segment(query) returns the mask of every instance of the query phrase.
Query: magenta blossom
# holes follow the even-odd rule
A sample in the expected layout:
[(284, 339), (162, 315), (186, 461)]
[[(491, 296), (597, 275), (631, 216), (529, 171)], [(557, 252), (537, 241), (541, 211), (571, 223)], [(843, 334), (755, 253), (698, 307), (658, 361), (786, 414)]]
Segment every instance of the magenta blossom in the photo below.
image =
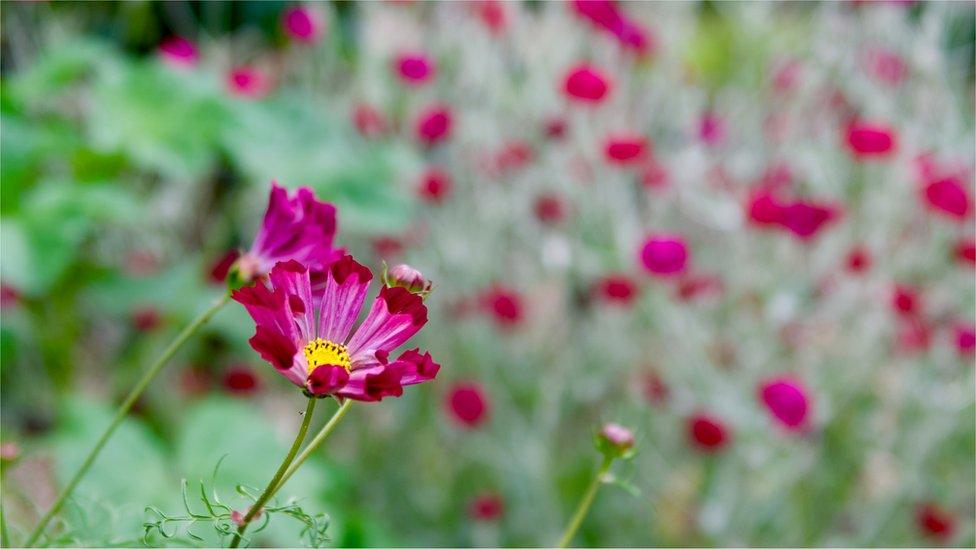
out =
[(759, 390), (759, 398), (777, 421), (790, 430), (802, 430), (806, 425), (810, 406), (808, 393), (804, 386), (797, 380), (790, 377), (782, 376), (768, 379), (761, 383)]
[(343, 255), (344, 250), (332, 247), (337, 226), (336, 211), (334, 205), (317, 200), (310, 188), (300, 188), (290, 197), (286, 189), (272, 182), (267, 209), (261, 226), (250, 249), (236, 263), (237, 274), (244, 282), (269, 273), (274, 265), (280, 261), (295, 260), (307, 266), (313, 273), (313, 278), (318, 282), (325, 278), (323, 271)]
[(584, 103), (597, 104), (601, 102), (610, 91), (612, 86), (610, 79), (599, 69), (593, 66), (585, 64), (581, 64), (570, 69), (565, 76), (563, 84), (563, 91), (570, 99)]
[(246, 66), (233, 68), (227, 76), (227, 87), (230, 93), (236, 96), (248, 99), (260, 99), (268, 95), (271, 90), (272, 86), (270, 78), (257, 68)]
[(282, 26), (287, 35), (296, 41), (307, 44), (313, 44), (318, 42), (321, 38), (324, 26), (324, 22), (318, 12), (312, 10), (301, 6), (295, 6), (285, 11), (282, 17)]
[(853, 122), (846, 129), (846, 139), (849, 150), (856, 158), (863, 160), (887, 157), (895, 151), (897, 145), (895, 130), (887, 125), (862, 122)]
[(578, 15), (591, 21), (596, 27), (608, 32), (614, 36), (623, 48), (633, 50), (639, 55), (652, 53), (655, 47), (653, 38), (646, 29), (626, 16), (612, 0), (574, 0), (572, 7)]
[(346, 254), (328, 269), (322, 292), (313, 292), (308, 268), (295, 261), (279, 263), (273, 268), (267, 281), (235, 291), (232, 297), (246, 308), (256, 325), (255, 335), (249, 340), (252, 347), (290, 381), (315, 396), (332, 396), (370, 402), (389, 396), (400, 397), (404, 386), (434, 379), (440, 367), (428, 354), (413, 348), (391, 361), (390, 354), (421, 329), (427, 323), (427, 309), (421, 297), (402, 287), (382, 287), (360, 327), (352, 330), (364, 304), (369, 284), (373, 276), (369, 269)]
[(157, 50), (162, 59), (169, 65), (180, 68), (187, 68), (196, 66), (199, 60), (199, 53), (195, 44), (186, 38), (175, 36), (162, 42)]
[(640, 260), (645, 269), (655, 275), (663, 276), (679, 274), (685, 270), (689, 255), (687, 245), (682, 237), (669, 235), (651, 235), (645, 241), (640, 252)]
[(434, 76), (435, 70), (434, 64), (424, 53), (408, 52), (403, 52), (397, 56), (394, 62), (394, 67), (398, 76), (404, 84), (415, 85), (419, 85), (427, 82)]
[(838, 209), (832, 206), (808, 201), (797, 201), (782, 207), (780, 224), (798, 238), (804, 241), (809, 241), (819, 234), (820, 230), (838, 217), (839, 213)]
[(950, 176), (932, 180), (923, 186), (923, 198), (927, 207), (932, 211), (959, 221), (964, 220), (969, 214), (972, 207), (972, 200), (960, 178)]
[(453, 123), (453, 117), (449, 108), (442, 105), (432, 105), (419, 114), (415, 126), (415, 132), (418, 139), (427, 146), (432, 146), (449, 138)]

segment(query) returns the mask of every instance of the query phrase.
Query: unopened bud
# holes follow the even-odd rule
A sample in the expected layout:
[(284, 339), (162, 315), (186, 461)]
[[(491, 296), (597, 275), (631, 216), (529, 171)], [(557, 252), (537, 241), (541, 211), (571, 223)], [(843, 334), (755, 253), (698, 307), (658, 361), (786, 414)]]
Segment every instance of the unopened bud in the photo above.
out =
[(235, 261), (229, 270), (226, 280), (226, 284), (231, 291), (239, 289), (252, 283), (261, 273), (259, 260), (249, 253), (245, 253)]
[(634, 443), (634, 436), (630, 430), (616, 423), (606, 423), (597, 436), (597, 446), (599, 451), (609, 458), (625, 458), (630, 456)]
[(405, 264), (399, 264), (385, 272), (383, 276), (384, 283), (390, 287), (402, 287), (413, 293), (426, 297), (432, 291), (432, 283), (426, 280), (421, 272)]

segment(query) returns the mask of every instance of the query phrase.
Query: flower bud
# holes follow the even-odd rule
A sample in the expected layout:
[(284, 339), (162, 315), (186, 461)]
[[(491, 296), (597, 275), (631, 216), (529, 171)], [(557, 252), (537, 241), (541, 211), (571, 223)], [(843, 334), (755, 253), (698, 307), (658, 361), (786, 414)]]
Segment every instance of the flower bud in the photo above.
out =
[(19, 445), (13, 442), (6, 442), (1, 444), (0, 445), (0, 460), (4, 465), (12, 463), (17, 460), (21, 452)]
[(389, 287), (401, 287), (406, 289), (412, 293), (426, 297), (432, 290), (432, 283), (424, 278), (421, 272), (406, 264), (400, 264), (384, 272), (383, 277), (384, 284)]
[(630, 457), (634, 443), (634, 436), (630, 430), (616, 423), (606, 423), (597, 436), (597, 448), (606, 457), (612, 459)]

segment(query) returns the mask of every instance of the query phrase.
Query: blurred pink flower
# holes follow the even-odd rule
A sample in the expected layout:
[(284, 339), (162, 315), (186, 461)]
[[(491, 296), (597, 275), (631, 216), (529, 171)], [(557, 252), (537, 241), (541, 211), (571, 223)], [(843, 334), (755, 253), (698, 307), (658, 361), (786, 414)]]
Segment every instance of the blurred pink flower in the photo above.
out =
[(880, 48), (870, 50), (867, 54), (866, 59), (866, 63), (868, 71), (874, 78), (889, 86), (895, 86), (901, 83), (908, 76), (908, 68), (903, 58), (895, 52), (888, 50)]
[(407, 351), (391, 362), (390, 354), (418, 332), (427, 323), (427, 309), (420, 296), (400, 287), (382, 287), (366, 317), (354, 331), (354, 326), (365, 301), (372, 272), (347, 254), (329, 267), (323, 290), (314, 296), (308, 268), (295, 261), (277, 263), (266, 280), (236, 290), (231, 297), (242, 304), (255, 322), (257, 332), (249, 341), (252, 347), (281, 374), (294, 384), (314, 396), (333, 396), (363, 401), (378, 401), (387, 396), (401, 396), (403, 386), (429, 381), (435, 377), (440, 367), (429, 355), (416, 349)]
[(417, 119), (415, 127), (415, 132), (418, 139), (427, 146), (433, 146), (446, 139), (450, 136), (453, 121), (451, 112), (445, 105), (433, 105), (421, 112)]
[(802, 66), (799, 60), (795, 59), (787, 59), (779, 63), (774, 69), (772, 80), (774, 90), (781, 93), (788, 93), (795, 89), (799, 81), (801, 74)]
[(640, 177), (641, 183), (645, 188), (652, 189), (662, 189), (668, 186), (669, 178), (669, 173), (667, 167), (652, 157), (643, 166)]
[(644, 268), (653, 275), (664, 276), (679, 274), (685, 270), (689, 255), (687, 244), (683, 238), (679, 236), (662, 234), (657, 234), (646, 237), (640, 252), (640, 261)]
[(155, 331), (163, 324), (163, 318), (159, 310), (152, 306), (142, 306), (137, 308), (132, 312), (131, 319), (132, 326), (138, 331), (143, 333)]
[(378, 137), (386, 133), (388, 126), (386, 120), (381, 111), (366, 103), (360, 103), (353, 108), (352, 115), (352, 121), (358, 133), (365, 138), (373, 138)]
[(196, 66), (199, 61), (199, 54), (197, 46), (191, 41), (185, 38), (177, 36), (173, 36), (161, 43), (158, 49), (158, 53), (164, 62), (172, 66), (180, 68), (187, 68)]
[(952, 538), (955, 531), (955, 517), (937, 504), (933, 502), (924, 502), (915, 507), (915, 521), (918, 529), (923, 536), (941, 542), (945, 542)]
[(495, 521), (501, 518), (504, 512), (504, 503), (500, 496), (494, 493), (484, 493), (477, 496), (471, 503), (469, 510), (469, 514), (472, 519), (479, 521)]
[(446, 407), (452, 418), (461, 426), (467, 428), (476, 428), (480, 426), (487, 420), (489, 413), (489, 404), (484, 390), (480, 384), (473, 382), (460, 382), (451, 387), (447, 395)]
[(705, 111), (699, 120), (698, 129), (698, 136), (701, 141), (709, 146), (718, 146), (725, 140), (726, 134), (726, 127), (724, 119), (717, 114), (711, 111)]
[(670, 395), (670, 391), (668, 386), (659, 374), (654, 371), (649, 371), (642, 375), (641, 383), (642, 393), (645, 399), (652, 405), (662, 405), (667, 402)]
[(807, 391), (800, 381), (791, 377), (781, 376), (768, 379), (760, 384), (759, 393), (760, 399), (775, 419), (788, 429), (793, 430), (800, 430), (806, 426), (810, 404), (810, 398)]
[(319, 42), (323, 33), (325, 23), (319, 12), (313, 9), (302, 6), (295, 6), (286, 10), (282, 16), (282, 26), (287, 35), (291, 38), (299, 42), (307, 44), (313, 44)]
[(609, 163), (623, 166), (630, 165), (641, 162), (649, 152), (650, 147), (648, 139), (637, 134), (629, 133), (618, 133), (609, 135), (605, 141), (604, 153), (606, 159)]
[(955, 256), (957, 260), (963, 263), (967, 263), (972, 267), (976, 267), (976, 238), (970, 237), (962, 237), (957, 242), (954, 249)]
[(479, 0), (474, 3), (474, 8), (481, 21), (492, 34), (498, 35), (504, 32), (508, 25), (510, 16), (508, 7), (510, 3), (502, 0)]
[(450, 175), (438, 168), (431, 168), (422, 174), (417, 190), (419, 197), (425, 202), (432, 204), (440, 204), (444, 202), (449, 195), (453, 186)]
[(926, 205), (933, 211), (957, 220), (964, 220), (969, 214), (972, 208), (972, 200), (960, 178), (949, 176), (928, 182), (923, 188), (923, 197)]
[(953, 327), (954, 343), (959, 354), (965, 356), (972, 356), (976, 350), (976, 325), (969, 323), (958, 323)]
[(563, 85), (563, 90), (570, 99), (585, 103), (596, 104), (602, 102), (611, 89), (611, 84), (607, 76), (600, 69), (584, 63), (570, 69), (566, 74)]
[(871, 256), (869, 251), (864, 245), (857, 245), (849, 251), (845, 259), (845, 266), (847, 271), (857, 275), (865, 273), (871, 267)]
[(21, 296), (20, 292), (13, 286), (6, 284), (0, 284), (0, 308), (7, 308), (16, 305), (20, 302)]
[(922, 308), (921, 297), (919, 291), (915, 288), (911, 286), (903, 284), (896, 284), (892, 290), (891, 304), (896, 313), (901, 316), (912, 316), (920, 313)]
[(620, 273), (606, 275), (597, 281), (594, 287), (596, 295), (605, 303), (611, 305), (619, 305), (628, 306), (632, 304), (638, 295), (638, 288), (635, 282), (627, 275)]
[(691, 445), (703, 452), (709, 453), (716, 452), (724, 448), (728, 443), (730, 438), (730, 434), (722, 421), (714, 416), (702, 413), (698, 413), (688, 418), (686, 425), (688, 439)]
[(859, 160), (865, 160), (890, 156), (897, 149), (897, 141), (895, 131), (889, 126), (883, 124), (858, 121), (853, 121), (846, 127), (846, 143), (851, 153)]
[(272, 88), (270, 78), (258, 69), (253, 67), (245, 66), (233, 68), (228, 74), (227, 79), (227, 86), (230, 93), (243, 98), (252, 99), (261, 99), (268, 95)]
[(516, 290), (500, 286), (494, 286), (481, 295), (481, 305), (492, 318), (497, 327), (509, 329), (521, 323), (524, 315), (521, 295)]
[(574, 0), (572, 4), (574, 11), (580, 16), (590, 21), (598, 28), (608, 32), (616, 38), (622, 47), (633, 50), (639, 55), (652, 54), (656, 48), (655, 41), (649, 30), (629, 18), (618, 8), (617, 4), (609, 0)]
[(807, 241), (812, 239), (830, 222), (838, 218), (838, 210), (835, 206), (807, 201), (796, 201), (782, 207), (779, 224), (802, 240)]
[(251, 367), (245, 364), (238, 364), (230, 367), (223, 373), (222, 383), (225, 389), (230, 393), (236, 396), (247, 396), (257, 392), (260, 388), (260, 382), (258, 377)]
[(896, 346), (899, 351), (906, 354), (914, 354), (925, 350), (929, 348), (931, 341), (931, 329), (923, 318), (916, 316), (908, 316), (900, 318), (897, 324)]
[(554, 140), (561, 140), (567, 134), (567, 125), (564, 118), (557, 116), (552, 116), (545, 120), (543, 130), (547, 138)]
[(409, 85), (420, 85), (429, 81), (434, 77), (435, 71), (435, 67), (433, 61), (425, 54), (421, 52), (402, 52), (396, 56), (394, 63), (394, 68), (401, 81)]
[(712, 275), (693, 274), (682, 277), (679, 281), (676, 287), (676, 294), (677, 298), (683, 301), (691, 301), (707, 295), (720, 295), (724, 289), (724, 285), (720, 277)]
[(331, 204), (319, 201), (311, 190), (305, 187), (299, 188), (291, 197), (286, 189), (272, 181), (267, 208), (260, 228), (251, 247), (237, 262), (237, 273), (245, 282), (267, 274), (278, 261), (295, 260), (312, 270), (314, 279), (324, 279), (324, 271), (344, 254), (344, 250), (332, 247), (337, 227), (336, 208)]
[(533, 205), (533, 212), (537, 220), (546, 225), (554, 225), (558, 224), (564, 220), (566, 216), (566, 206), (563, 199), (558, 193), (552, 192), (549, 192), (538, 195)]

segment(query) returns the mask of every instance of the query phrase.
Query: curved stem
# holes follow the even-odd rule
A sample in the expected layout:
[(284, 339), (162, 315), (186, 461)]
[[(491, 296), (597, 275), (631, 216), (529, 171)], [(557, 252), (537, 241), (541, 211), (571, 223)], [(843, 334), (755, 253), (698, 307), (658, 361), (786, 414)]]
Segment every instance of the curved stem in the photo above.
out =
[(603, 481), (603, 477), (608, 471), (613, 459), (609, 457), (605, 457), (603, 462), (587, 489), (569, 524), (563, 534), (557, 546), (564, 549), (569, 545), (591, 506), (597, 492)]
[(53, 517), (60, 511), (67, 499), (88, 471), (103, 448), (134, 404), (165, 365), (179, 349), (196, 331), (210, 320), (222, 306), (226, 304), (231, 294), (226, 292), (223, 296), (186, 326), (170, 344), (139, 380), (119, 407), (111, 422), (89, 452), (78, 469), (58, 496), (51, 508), (45, 513), (24, 544), (28, 547), (33, 546), (38, 540)]
[(274, 490), (276, 493), (301, 465), (331, 433), (346, 413), (353, 402), (351, 399), (347, 399), (336, 411), (324, 427), (322, 428), (302, 451), (287, 470)]
[(250, 523), (275, 492), (286, 470), (294, 459), (302, 442), (304, 441), (317, 399), (313, 397), (309, 397), (307, 407), (299, 431), (289, 451), (266, 488), (244, 516), (230, 545), (231, 548), (239, 547), (243, 534)]

